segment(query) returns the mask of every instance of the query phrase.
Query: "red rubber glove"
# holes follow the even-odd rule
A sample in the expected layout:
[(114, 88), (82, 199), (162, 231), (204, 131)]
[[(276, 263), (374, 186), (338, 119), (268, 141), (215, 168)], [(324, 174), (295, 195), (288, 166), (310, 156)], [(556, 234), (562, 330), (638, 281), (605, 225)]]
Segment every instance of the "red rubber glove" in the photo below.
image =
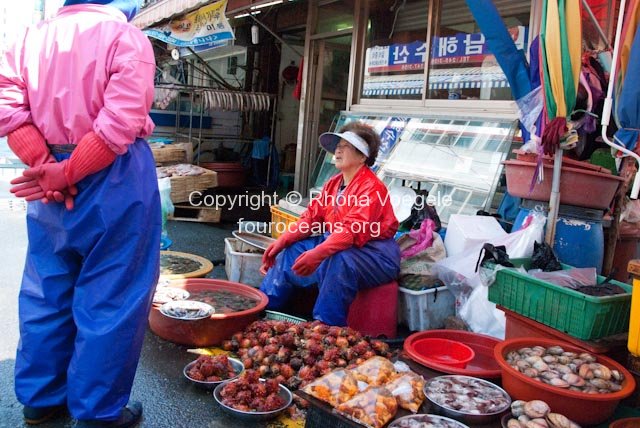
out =
[(324, 260), (338, 252), (346, 249), (352, 247), (354, 242), (352, 233), (333, 233), (322, 243), (316, 247), (301, 254), (295, 261), (292, 267), (293, 272), (300, 276), (309, 276), (315, 271)]
[(301, 224), (307, 224), (298, 222), (293, 225), (265, 250), (262, 260), (262, 264), (259, 271), (265, 276), (267, 272), (275, 263), (276, 256), (283, 250), (294, 243), (311, 235), (310, 227), (301, 226)]
[(312, 274), (318, 267), (326, 257), (325, 254), (316, 247), (303, 253), (296, 259), (292, 268), (294, 273), (300, 276), (308, 276)]
[(56, 162), (55, 158), (51, 154), (44, 138), (38, 129), (32, 124), (23, 125), (7, 135), (7, 142), (9, 147), (18, 157), (22, 162), (30, 167), (35, 167), (43, 164)]
[[(48, 163), (55, 163), (56, 160), (51, 153), (42, 134), (33, 124), (25, 124), (7, 135), (7, 139), (8, 145), (21, 161), (30, 167), (36, 167)], [(46, 203), (50, 201), (65, 202), (66, 207), (73, 206), (73, 196), (77, 194), (77, 189), (73, 188), (72, 191), (58, 192), (52, 193), (51, 197), (43, 201)], [(32, 188), (31, 192), (37, 192), (37, 182), (30, 180), (24, 180), (20, 178), (12, 181), (12, 184), (25, 184), (16, 188), (12, 188), (13, 193), (19, 192), (22, 189)]]
[[(74, 205), (74, 198), (78, 192), (76, 185), (72, 185), (61, 191), (54, 191), (44, 192), (37, 179), (27, 177), (23, 175), (9, 182), (14, 186), (9, 190), (17, 197), (22, 197), (29, 201), (37, 200), (39, 199), (46, 204), (50, 202), (64, 202), (65, 206), (68, 210), (72, 210)], [(56, 162), (51, 165), (55, 165), (58, 163)]]
[(31, 201), (47, 197), (71, 187), (89, 175), (93, 174), (109, 166), (116, 159), (116, 154), (108, 147), (104, 141), (92, 131), (82, 138), (69, 159), (54, 163), (46, 164), (24, 171), (23, 176), (29, 179), (37, 181), (41, 191), (34, 191), (34, 187), (29, 182), (15, 192), (17, 196), (23, 196), (27, 201)]

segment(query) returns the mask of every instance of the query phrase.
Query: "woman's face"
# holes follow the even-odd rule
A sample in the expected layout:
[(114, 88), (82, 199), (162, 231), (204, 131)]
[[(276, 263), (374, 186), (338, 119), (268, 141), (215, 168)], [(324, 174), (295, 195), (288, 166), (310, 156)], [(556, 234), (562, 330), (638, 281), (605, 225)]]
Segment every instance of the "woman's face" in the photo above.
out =
[(358, 167), (364, 164), (366, 160), (366, 156), (363, 154), (350, 143), (342, 138), (336, 147), (334, 154), (335, 158), (335, 165), (338, 170), (343, 171)]

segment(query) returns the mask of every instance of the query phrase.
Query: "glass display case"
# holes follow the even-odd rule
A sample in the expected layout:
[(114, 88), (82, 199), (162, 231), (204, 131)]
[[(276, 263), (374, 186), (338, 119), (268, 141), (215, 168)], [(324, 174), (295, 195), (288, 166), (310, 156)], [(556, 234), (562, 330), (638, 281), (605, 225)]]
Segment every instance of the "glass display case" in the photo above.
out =
[[(381, 137), (381, 144), (376, 162), (373, 167), (374, 171), (379, 170), (389, 156), (399, 137), (410, 120), (410, 117), (393, 117), (377, 115), (357, 114), (345, 112), (341, 112), (334, 122), (334, 126), (331, 127), (330, 132), (337, 132), (345, 125), (353, 121), (359, 121), (372, 127), (378, 132)], [(324, 183), (331, 177), (339, 172), (335, 167), (335, 163), (332, 155), (324, 151), (324, 156), (321, 156), (312, 177), (313, 188), (321, 188)]]
[[(429, 192), (429, 202), (434, 204), (443, 223), (447, 223), (451, 214), (475, 214), (479, 210), (489, 210), (502, 170), (502, 161), (506, 158), (517, 130), (517, 121), (495, 119), (487, 120), (433, 117), (395, 117), (341, 112), (332, 131), (338, 130), (347, 123), (358, 120), (370, 125), (380, 133), (383, 143), (374, 168), (379, 176), (388, 186), (404, 186)], [(315, 189), (319, 189), (332, 176), (338, 173), (333, 161), (333, 156), (326, 153), (318, 164), (312, 181)]]
[(443, 223), (446, 224), (451, 214), (475, 214), (479, 210), (488, 210), (495, 192), (502, 169), (501, 162), (505, 159), (510, 148), (517, 128), (517, 122), (512, 120), (490, 120), (414, 117), (408, 123), (394, 149), (377, 174), (389, 186), (401, 185), (429, 191), (429, 201), (433, 202)]

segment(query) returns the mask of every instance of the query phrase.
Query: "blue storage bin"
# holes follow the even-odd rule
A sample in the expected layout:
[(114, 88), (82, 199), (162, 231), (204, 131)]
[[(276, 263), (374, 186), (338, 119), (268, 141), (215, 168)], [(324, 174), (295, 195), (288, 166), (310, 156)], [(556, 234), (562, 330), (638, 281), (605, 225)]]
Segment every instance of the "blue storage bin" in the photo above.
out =
[[(561, 205), (556, 223), (556, 231), (553, 249), (561, 262), (574, 267), (595, 267), (598, 273), (601, 273), (604, 254), (604, 234), (602, 220), (603, 215), (602, 211), (584, 208)], [(546, 203), (524, 200), (513, 226), (512, 232), (521, 229), (523, 222), (530, 212), (538, 207), (547, 211), (548, 207)]]

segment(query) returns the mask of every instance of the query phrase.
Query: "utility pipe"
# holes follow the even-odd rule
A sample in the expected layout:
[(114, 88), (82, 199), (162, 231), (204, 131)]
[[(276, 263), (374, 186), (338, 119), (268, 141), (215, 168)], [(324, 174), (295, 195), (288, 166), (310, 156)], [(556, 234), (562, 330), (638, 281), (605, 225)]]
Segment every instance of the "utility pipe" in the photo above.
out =
[[(626, 4), (626, 0), (621, 0), (615, 39), (611, 70), (608, 84), (607, 93), (603, 108), (602, 121), (602, 137), (604, 142), (610, 146), (622, 152), (627, 155), (634, 157), (640, 166), (640, 156), (632, 151), (610, 140), (606, 132), (609, 124), (612, 111), (612, 98), (615, 79), (620, 48), (619, 46), (624, 18), (624, 13)], [(637, 199), (640, 192), (640, 169), (635, 176), (631, 192), (631, 199)]]

